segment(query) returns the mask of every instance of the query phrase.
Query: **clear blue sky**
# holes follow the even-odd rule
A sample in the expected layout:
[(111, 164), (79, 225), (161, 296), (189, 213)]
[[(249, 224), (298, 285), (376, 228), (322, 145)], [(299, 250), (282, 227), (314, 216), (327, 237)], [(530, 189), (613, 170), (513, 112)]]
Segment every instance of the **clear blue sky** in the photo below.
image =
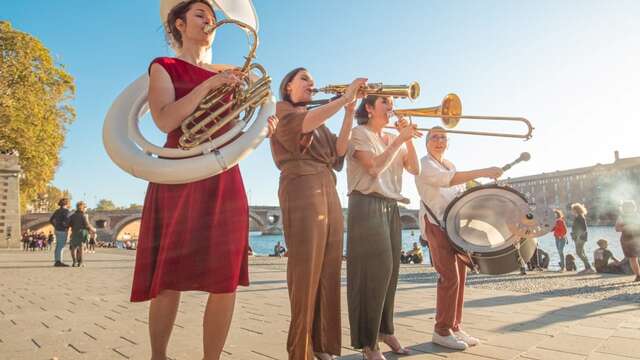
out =
[[(398, 108), (435, 106), (447, 92), (459, 93), (466, 114), (518, 115), (529, 118), (536, 128), (531, 141), (453, 136), (447, 156), (462, 170), (508, 163), (524, 150), (532, 153), (532, 161), (514, 168), (506, 175), (512, 177), (613, 161), (613, 151), (618, 149), (623, 157), (640, 156), (639, 136), (640, 62), (640, 1), (629, 0), (521, 1), (426, 1), (332, 0), (314, 1), (254, 0), (260, 22), (260, 44), (256, 60), (267, 68), (277, 85), (284, 74), (296, 66), (306, 66), (319, 84), (348, 82), (355, 77), (366, 76), (370, 81), (397, 84), (419, 81), (423, 94), (414, 105), (405, 100), (395, 102)], [(158, 2), (149, 0), (75, 1), (21, 1), (2, 1), (0, 19), (9, 20), (15, 28), (32, 34), (43, 42), (76, 79), (77, 95), (73, 103), (79, 116), (70, 129), (53, 185), (70, 190), (75, 200), (86, 199), (91, 207), (101, 198), (111, 199), (119, 206), (142, 202), (146, 185), (113, 165), (103, 148), (101, 136), (104, 115), (119, 92), (145, 70), (153, 57), (171, 55), (160, 27)], [(273, 166), (267, 142), (241, 164), (251, 205), (277, 205), (278, 170)], [(247, 47), (239, 32), (232, 29), (219, 32), (214, 43), (214, 62), (240, 64)], [(412, 199), (411, 208), (418, 208), (417, 194), (411, 176), (405, 175), (404, 194)], [(344, 171), (338, 175), (338, 190), (346, 207), (346, 180)], [(147, 123), (142, 130), (157, 143), (162, 143), (162, 136)], [(340, 113), (327, 124), (336, 131), (340, 126)], [(423, 142), (418, 142), (419, 157), (425, 154)]]

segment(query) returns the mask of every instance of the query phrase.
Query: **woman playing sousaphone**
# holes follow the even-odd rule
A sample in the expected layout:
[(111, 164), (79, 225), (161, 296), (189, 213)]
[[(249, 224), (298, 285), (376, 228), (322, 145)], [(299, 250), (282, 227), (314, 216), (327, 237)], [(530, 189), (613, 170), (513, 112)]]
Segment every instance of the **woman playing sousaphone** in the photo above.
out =
[(410, 352), (403, 347), (394, 335), (393, 315), (401, 252), (401, 226), (398, 202), (409, 203), (408, 199), (401, 195), (403, 170), (415, 175), (419, 174), (419, 162), (411, 139), (422, 136), (414, 125), (401, 118), (397, 124), (398, 136), (382, 131), (388, 123), (393, 106), (391, 97), (368, 95), (361, 103), (356, 113), (359, 126), (353, 128), (347, 158), (349, 199), (347, 253), (347, 281), (349, 316), (352, 347), (362, 350), (366, 359), (385, 359), (378, 346), (379, 340), (385, 343), (397, 354), (406, 355)]
[[(203, 359), (219, 359), (229, 328), (234, 307), (236, 286), (248, 284), (248, 204), (242, 179), (238, 166), (234, 166), (218, 175), (190, 183), (169, 185), (154, 183), (149, 184), (143, 209), (131, 297), (131, 301), (151, 301), (149, 308), (149, 325), (152, 359), (166, 359), (168, 343), (175, 320), (182, 291), (197, 290), (209, 293), (203, 320)], [(190, 115), (209, 92), (226, 84), (233, 85), (240, 81), (239, 74), (229, 66), (211, 64), (206, 55), (212, 43), (213, 33), (204, 30), (216, 22), (212, 1), (203, 0), (162, 0), (161, 6), (165, 30), (177, 57), (163, 57), (153, 60), (149, 69), (149, 107), (156, 126), (168, 135), (164, 147), (177, 148), (182, 131), (180, 127), (182, 121)], [(269, 125), (271, 133), (278, 121), (272, 117)]]
[[(281, 82), (280, 89), (281, 101), (277, 103), (276, 114), (281, 120), (271, 140), (271, 148), (274, 161), (281, 172), (279, 188), (279, 200), (283, 218), (284, 237), (288, 250), (287, 280), (291, 307), (291, 320), (287, 345), (290, 360), (312, 360), (315, 356), (324, 360), (340, 354), (341, 347), (340, 296), (340, 272), (343, 253), (343, 218), (342, 209), (336, 190), (336, 178), (333, 171), (341, 170), (351, 130), (358, 91), (367, 81), (363, 78), (355, 79), (341, 97), (308, 111), (305, 105), (310, 102), (313, 92), (314, 80), (305, 68), (297, 68), (288, 73)], [(339, 135), (333, 134), (325, 125), (326, 121), (343, 107), (346, 111)]]

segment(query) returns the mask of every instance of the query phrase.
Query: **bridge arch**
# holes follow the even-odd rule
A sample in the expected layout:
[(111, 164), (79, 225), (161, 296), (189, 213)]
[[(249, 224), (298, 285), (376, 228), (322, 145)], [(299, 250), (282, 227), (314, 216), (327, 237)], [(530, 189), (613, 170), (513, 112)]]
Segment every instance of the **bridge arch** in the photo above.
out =
[(51, 226), (49, 222), (49, 218), (47, 217), (46, 219), (40, 218), (33, 220), (22, 225), (22, 231), (30, 230), (33, 231), (39, 230), (45, 228), (47, 228), (47, 226)]
[(417, 218), (411, 215), (405, 214), (404, 214), (400, 216), (401, 223), (403, 229), (415, 229), (419, 227), (417, 220)]
[(249, 211), (249, 227), (250, 231), (261, 231), (264, 229), (265, 225), (261, 217), (257, 214), (251, 211)]
[(108, 230), (111, 226), (111, 219), (109, 216), (103, 215), (93, 215), (95, 216), (90, 216), (90, 220), (95, 228), (101, 230), (99, 229)]
[(111, 241), (114, 242), (116, 241), (118, 236), (121, 231), (126, 228), (126, 226), (136, 221), (140, 221), (142, 216), (140, 215), (142, 214), (133, 214), (129, 216), (124, 218), (117, 223), (118, 224), (113, 225), (111, 235)]

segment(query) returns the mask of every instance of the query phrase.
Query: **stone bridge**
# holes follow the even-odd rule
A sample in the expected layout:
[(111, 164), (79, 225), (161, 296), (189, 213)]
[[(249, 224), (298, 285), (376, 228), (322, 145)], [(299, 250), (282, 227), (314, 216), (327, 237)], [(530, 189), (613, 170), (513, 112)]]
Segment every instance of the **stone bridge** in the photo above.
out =
[[(124, 229), (129, 225), (138, 222), (141, 217), (141, 210), (115, 210), (111, 211), (89, 211), (89, 218), (93, 225), (98, 230), (98, 239), (104, 241), (113, 241), (119, 238)], [(265, 234), (282, 234), (282, 217), (280, 208), (276, 206), (251, 206), (249, 211), (250, 231)], [(32, 213), (21, 216), (21, 225), (22, 231), (43, 229), (49, 225), (49, 219), (52, 213)], [(404, 208), (400, 208), (401, 220), (404, 229), (413, 229), (418, 228), (418, 211)], [(343, 209), (346, 230), (347, 209)]]

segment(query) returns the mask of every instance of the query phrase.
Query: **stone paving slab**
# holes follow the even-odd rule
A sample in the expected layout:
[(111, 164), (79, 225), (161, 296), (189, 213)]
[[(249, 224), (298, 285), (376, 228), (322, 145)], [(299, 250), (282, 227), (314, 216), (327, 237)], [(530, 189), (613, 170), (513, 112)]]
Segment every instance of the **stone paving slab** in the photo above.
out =
[[(51, 252), (0, 251), (0, 359), (148, 359), (150, 354), (148, 339), (148, 303), (132, 303), (128, 301), (135, 253), (129, 251), (101, 249), (95, 254), (87, 254), (85, 268), (55, 268), (51, 266)], [(465, 328), (482, 340), (483, 344), (463, 352), (450, 351), (430, 342), (435, 314), (435, 280), (415, 282), (410, 275), (412, 271), (425, 271), (414, 266), (402, 267), (403, 278), (398, 287), (395, 318), (396, 334), (402, 342), (414, 351), (411, 356), (397, 357), (389, 351), (384, 354), (389, 359), (458, 359), (462, 360), (505, 359), (553, 360), (606, 359), (618, 360), (640, 359), (640, 307), (639, 303), (517, 292), (472, 287), (466, 292)], [(252, 285), (239, 289), (233, 321), (222, 359), (287, 359), (285, 346), (290, 318), (286, 281), (286, 259), (268, 258), (252, 258), (250, 266)], [(202, 316), (208, 295), (200, 292), (183, 293), (169, 349), (171, 359), (201, 359)], [(342, 337), (343, 349), (341, 359), (361, 359), (361, 355), (350, 346), (345, 284), (343, 279)]]

